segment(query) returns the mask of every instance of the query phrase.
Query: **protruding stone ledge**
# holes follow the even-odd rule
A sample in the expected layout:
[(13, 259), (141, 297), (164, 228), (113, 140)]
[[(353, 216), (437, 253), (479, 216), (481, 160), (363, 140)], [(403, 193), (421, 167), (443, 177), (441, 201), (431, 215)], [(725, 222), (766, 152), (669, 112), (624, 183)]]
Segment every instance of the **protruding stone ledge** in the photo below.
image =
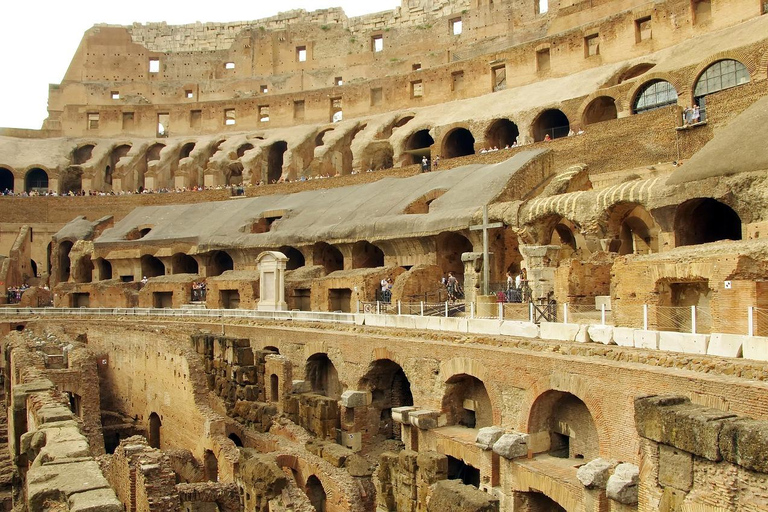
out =
[(427, 410), (417, 410), (415, 411), (409, 412), (409, 417), (411, 424), (422, 430), (430, 430), (438, 427), (439, 412)]
[(616, 462), (600, 458), (593, 460), (577, 469), (577, 477), (582, 484), (589, 489), (605, 489), (612, 472), (617, 465)]
[(364, 391), (346, 390), (341, 396), (341, 405), (348, 408), (364, 407), (370, 405), (372, 397), (370, 391)]
[(504, 429), (494, 426), (489, 427), (484, 427), (479, 429), (475, 442), (479, 446), (484, 450), (491, 450), (493, 446), (504, 433)]
[(410, 413), (417, 410), (417, 408), (412, 406), (404, 406), (400, 407), (392, 408), (392, 418), (394, 422), (400, 423), (406, 425), (410, 425)]
[(639, 468), (633, 464), (623, 463), (618, 465), (606, 484), (606, 493), (609, 498), (625, 505), (633, 505), (637, 504), (638, 498)]
[(507, 459), (512, 459), (527, 456), (529, 447), (529, 435), (521, 433), (514, 432), (504, 434), (493, 444), (493, 452)]

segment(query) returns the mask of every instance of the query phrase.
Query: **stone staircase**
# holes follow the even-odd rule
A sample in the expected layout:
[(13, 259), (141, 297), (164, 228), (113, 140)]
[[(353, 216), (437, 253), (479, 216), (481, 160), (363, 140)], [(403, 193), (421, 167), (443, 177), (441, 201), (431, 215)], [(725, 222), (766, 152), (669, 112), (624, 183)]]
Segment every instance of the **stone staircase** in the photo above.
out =
[(8, 424), (5, 403), (5, 395), (0, 385), (0, 402), (2, 402), (2, 406), (0, 406), (0, 511), (11, 511), (13, 507), (13, 486), (15, 479), (15, 467), (9, 452), (8, 439)]

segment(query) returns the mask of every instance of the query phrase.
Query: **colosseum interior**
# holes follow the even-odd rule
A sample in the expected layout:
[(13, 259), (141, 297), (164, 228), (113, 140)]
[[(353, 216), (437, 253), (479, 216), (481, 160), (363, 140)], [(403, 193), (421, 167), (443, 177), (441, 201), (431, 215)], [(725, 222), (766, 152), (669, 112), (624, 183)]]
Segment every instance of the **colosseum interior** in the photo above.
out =
[(229, 23), (96, 25), (86, 32), (62, 81), (49, 87), (48, 116), (40, 130), (0, 128), (0, 326), (5, 405), (0, 420), (0, 509), (9, 511), (318, 512), (768, 511), (768, 162), (768, 1), (759, 0), (404, 0), (398, 9), (352, 18), (338, 8), (287, 11), (267, 19)]

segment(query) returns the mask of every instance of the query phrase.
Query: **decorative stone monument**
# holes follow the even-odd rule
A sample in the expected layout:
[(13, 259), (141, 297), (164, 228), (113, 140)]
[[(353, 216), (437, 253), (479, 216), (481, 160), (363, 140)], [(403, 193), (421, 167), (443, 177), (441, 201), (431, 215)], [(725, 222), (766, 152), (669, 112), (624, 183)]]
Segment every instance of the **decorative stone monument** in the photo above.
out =
[(524, 259), (527, 270), (527, 274), (528, 284), (531, 289), (531, 295), (533, 300), (537, 302), (545, 300), (549, 298), (550, 293), (554, 292), (554, 285), (555, 271), (558, 263), (560, 247), (559, 245), (542, 245), (538, 246), (530, 245), (520, 245), (519, 249)]
[(285, 271), (288, 258), (282, 253), (275, 251), (267, 251), (262, 253), (258, 256), (256, 261), (260, 272), (260, 299), (257, 306), (257, 311), (287, 311), (287, 304), (285, 300)]

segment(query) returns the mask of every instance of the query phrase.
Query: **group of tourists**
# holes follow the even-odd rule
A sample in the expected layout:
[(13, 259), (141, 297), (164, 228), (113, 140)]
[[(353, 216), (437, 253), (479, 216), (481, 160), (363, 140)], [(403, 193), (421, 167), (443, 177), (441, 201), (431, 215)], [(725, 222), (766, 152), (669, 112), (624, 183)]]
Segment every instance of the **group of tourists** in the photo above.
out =
[(7, 304), (16, 304), (20, 303), (23, 293), (30, 287), (24, 283), (23, 285), (16, 287), (8, 287), (6, 295), (7, 295)]
[(452, 271), (448, 271), (447, 277), (444, 273), (441, 283), (445, 288), (448, 296), (448, 301), (453, 302), (459, 299), (464, 299), (464, 292), (460, 282), (456, 277)]
[(683, 111), (683, 122), (685, 126), (693, 125), (701, 122), (701, 115), (702, 117), (701, 109), (699, 105), (695, 105), (692, 107), (686, 107)]
[(518, 274), (514, 276), (511, 270), (506, 273), (506, 287), (504, 291), (499, 292), (499, 302), (515, 302), (513, 303), (527, 302), (530, 297), (530, 289), (528, 285), (527, 272), (526, 268), (522, 268)]
[(191, 302), (206, 302), (206, 282), (192, 282), (192, 289)]
[(381, 288), (381, 301), (387, 303), (391, 302), (393, 281), (391, 276), (381, 280), (380, 284)]

